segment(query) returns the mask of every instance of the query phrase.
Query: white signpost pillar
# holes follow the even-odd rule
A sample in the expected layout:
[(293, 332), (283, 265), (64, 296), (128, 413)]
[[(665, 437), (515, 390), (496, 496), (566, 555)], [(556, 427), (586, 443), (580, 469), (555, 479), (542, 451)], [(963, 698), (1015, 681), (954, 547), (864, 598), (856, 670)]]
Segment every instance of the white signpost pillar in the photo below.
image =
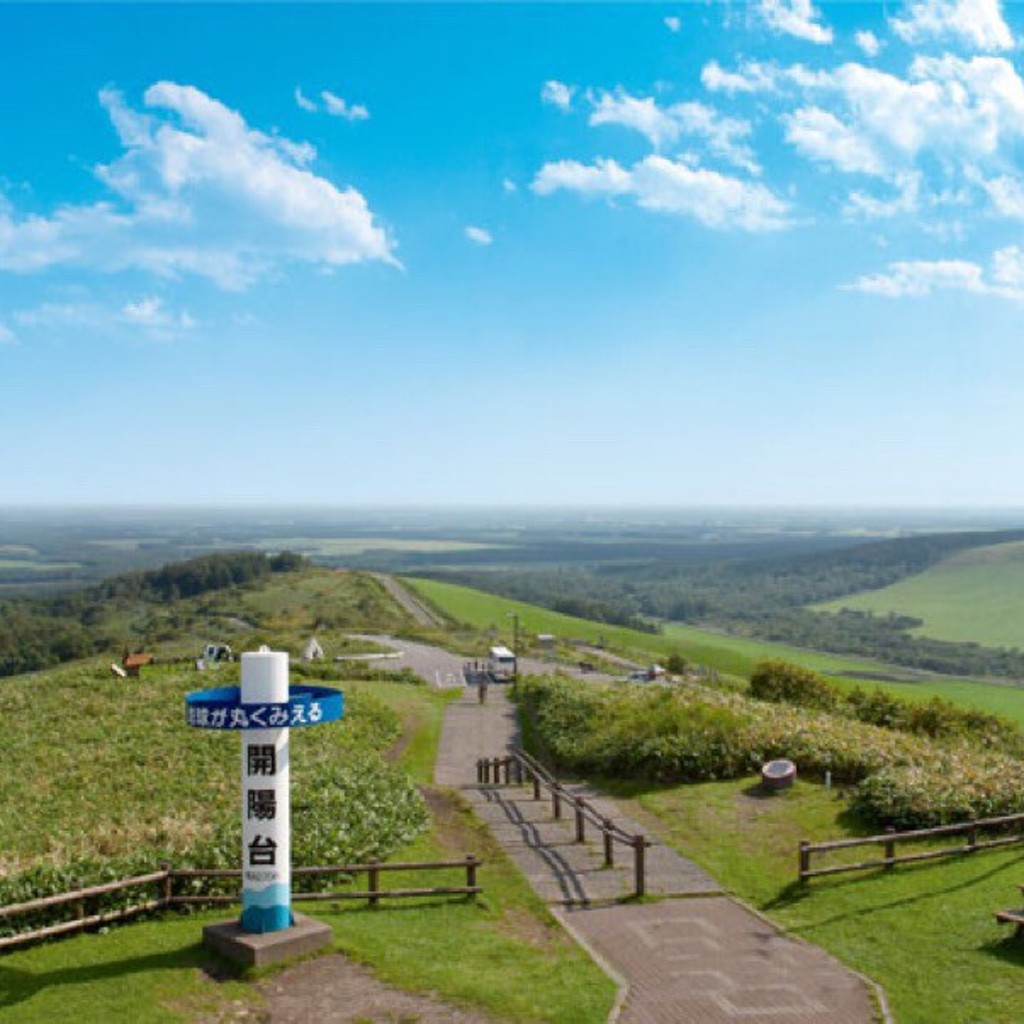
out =
[[(246, 932), (263, 933), (291, 927), (291, 871), (289, 756), (289, 716), (285, 713), (281, 715), (285, 725), (277, 728), (249, 728), (241, 731), (243, 905), (241, 924)], [(287, 653), (264, 650), (241, 655), (241, 704), (246, 705), (289, 705), (289, 662)]]
[(223, 955), (246, 964), (258, 966), (316, 950), (331, 941), (330, 927), (291, 912), (291, 874), (289, 748), (289, 729), (323, 725), (344, 718), (344, 694), (339, 690), (319, 685), (289, 685), (289, 654), (264, 649), (241, 655), (241, 687), (231, 686), (190, 693), (185, 698), (187, 724), (195, 728), (241, 732), (242, 820), (242, 919), (204, 926), (204, 942)]

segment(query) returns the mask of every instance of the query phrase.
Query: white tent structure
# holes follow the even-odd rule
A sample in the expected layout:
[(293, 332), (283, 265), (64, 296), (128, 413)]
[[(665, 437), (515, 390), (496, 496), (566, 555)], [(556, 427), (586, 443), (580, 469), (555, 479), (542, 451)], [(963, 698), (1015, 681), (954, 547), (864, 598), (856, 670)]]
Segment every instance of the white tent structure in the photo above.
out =
[(301, 656), (303, 661), (310, 662), (324, 658), (324, 651), (314, 636), (308, 641), (303, 650)]

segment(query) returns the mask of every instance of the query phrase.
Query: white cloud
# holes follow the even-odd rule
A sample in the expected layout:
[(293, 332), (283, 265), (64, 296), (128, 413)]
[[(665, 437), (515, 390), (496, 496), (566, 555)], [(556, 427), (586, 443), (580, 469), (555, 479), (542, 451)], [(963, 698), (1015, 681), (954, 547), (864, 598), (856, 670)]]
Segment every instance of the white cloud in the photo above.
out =
[(671, 33), (676, 34), (680, 32), (682, 24), (681, 19), (676, 16), (668, 16), (663, 19), (665, 25)]
[(518, 191), (518, 187), (516, 183), (509, 178), (504, 178), (502, 183), (503, 190), (508, 193), (513, 193)]
[(572, 99), (576, 90), (575, 86), (565, 84), (556, 80), (549, 80), (542, 85), (541, 98), (544, 103), (555, 106), (564, 111), (568, 111), (571, 107)]
[(353, 122), (367, 120), (370, 116), (368, 109), (364, 106), (359, 104), (349, 104), (342, 98), (327, 90), (323, 90), (320, 94), (328, 114)]
[(916, 45), (933, 40), (957, 41), (978, 51), (995, 51), (1011, 49), (1014, 44), (1013, 36), (1002, 16), (999, 0), (922, 0), (911, 4), (905, 18), (890, 19), (894, 32), (909, 44)]
[(299, 87), (296, 87), (294, 91), (295, 104), (301, 109), (308, 112), (318, 112), (318, 105), (313, 101), (309, 99), (304, 95)]
[(614, 94), (602, 91), (593, 103), (594, 108), (588, 123), (592, 126), (614, 124), (632, 129), (644, 135), (657, 149), (676, 141), (680, 132), (679, 126), (673, 117), (657, 105), (652, 97), (637, 98), (620, 89)]
[(707, 140), (709, 151), (735, 165), (757, 174), (760, 170), (749, 147), (741, 141), (750, 134), (751, 128), (748, 122), (722, 116), (712, 108), (699, 102), (684, 102), (661, 108), (652, 97), (637, 98), (620, 89), (616, 93), (600, 92), (595, 98), (591, 96), (593, 111), (589, 119), (590, 126), (615, 124), (640, 132), (659, 150), (676, 143), (685, 135)]
[(168, 276), (194, 274), (208, 278), (225, 288), (244, 288), (269, 272), (291, 262), (329, 268), (373, 259), (395, 264), (393, 243), (378, 225), (363, 195), (352, 187), (341, 188), (306, 167), (316, 157), (313, 147), (251, 129), (240, 114), (194, 87), (164, 81), (151, 86), (143, 96), (147, 112), (132, 110), (114, 90), (104, 90), (99, 97), (118, 133), (124, 152), (110, 163), (96, 168), (97, 178), (110, 189), (110, 199), (84, 206), (63, 205), (47, 216), (18, 216), (9, 204), (0, 202), (0, 270), (31, 272), (55, 265), (77, 265), (109, 273), (137, 267)]
[(921, 187), (921, 174), (913, 172), (898, 177), (896, 181), (897, 193), (882, 198), (862, 191), (855, 191), (850, 194), (843, 212), (848, 218), (874, 220), (915, 213), (918, 209)]
[(1001, 286), (1011, 291), (1015, 291), (1024, 296), (1024, 252), (1017, 246), (1009, 246), (997, 251), (993, 257), (992, 278)]
[(691, 217), (708, 227), (720, 229), (737, 228), (754, 232), (780, 229), (789, 225), (788, 205), (764, 186), (655, 155), (650, 155), (626, 170), (613, 160), (598, 160), (591, 166), (567, 159), (541, 167), (532, 187), (536, 193), (546, 195), (559, 189), (605, 197), (631, 196), (640, 207), (653, 211)]
[(1024, 220), (1024, 180), (1018, 177), (1003, 175), (987, 181), (982, 181), (981, 185), (989, 197), (995, 210), (1002, 216), (1013, 219)]
[(855, 128), (842, 122), (833, 114), (818, 107), (805, 107), (782, 117), (782, 122), (785, 127), (786, 140), (811, 159), (831, 163), (844, 172), (858, 172), (877, 175), (884, 173), (884, 164), (870, 141)]
[(905, 78), (852, 61), (830, 70), (812, 71), (800, 64), (783, 68), (773, 65), (743, 65), (735, 74), (705, 67), (705, 79), (716, 87), (734, 91), (742, 87), (750, 92), (777, 92), (795, 89), (814, 103), (782, 116), (792, 144), (814, 160), (830, 160), (838, 169), (892, 178), (911, 170), (920, 159), (929, 158), (934, 172), (954, 177), (977, 172), (986, 163), (1013, 160), (1014, 147), (1024, 138), (1024, 83), (1008, 59), (978, 55), (969, 59), (948, 55), (940, 57), (915, 56)]
[(492, 244), (493, 240), (493, 236), (488, 230), (478, 226), (470, 225), (465, 228), (465, 236), (471, 241), (482, 246), (488, 246)]
[(960, 290), (979, 293), (985, 292), (982, 267), (972, 262), (957, 260), (942, 260), (938, 261), (903, 261), (891, 263), (887, 272), (859, 277), (849, 288), (853, 290), (894, 298), (927, 296), (936, 290)]
[(140, 299), (126, 302), (119, 309), (92, 302), (45, 303), (36, 307), (17, 310), (13, 315), (20, 328), (36, 331), (72, 331), (78, 334), (86, 332), (127, 337), (137, 337), (141, 335), (154, 340), (170, 340), (200, 325), (187, 311), (176, 312), (166, 308), (159, 297), (147, 296)]
[(18, 310), (14, 314), (15, 321), (21, 328), (38, 329), (50, 329), (70, 327), (81, 329), (94, 329), (109, 326), (111, 318), (108, 312), (97, 305), (84, 303), (45, 303), (35, 308)]
[(1024, 253), (1014, 246), (994, 252), (989, 275), (981, 264), (967, 260), (898, 261), (889, 264), (886, 272), (862, 276), (846, 288), (889, 298), (914, 298), (925, 297), (939, 291), (958, 291), (1024, 301)]
[(705, 88), (713, 92), (724, 92), (728, 95), (739, 93), (770, 92), (776, 88), (777, 70), (771, 65), (765, 65), (758, 62), (745, 62), (739, 71), (731, 72), (724, 69), (715, 61), (711, 61), (702, 68), (701, 81)]
[(878, 55), (881, 48), (881, 44), (878, 38), (872, 31), (865, 30), (855, 32), (854, 39), (855, 43), (867, 57), (872, 58)]
[(11, 344), (17, 341), (16, 334), (1, 321), (0, 320), (0, 345)]
[(812, 5), (810, 0), (760, 0), (759, 12), (766, 23), (776, 33), (787, 34), (817, 44), (831, 43), (833, 38), (832, 30), (818, 22), (819, 13)]
[(594, 165), (585, 165), (573, 160), (563, 160), (545, 164), (540, 170), (531, 186), (532, 190), (541, 195), (548, 195), (555, 191), (562, 189), (598, 195), (611, 196), (625, 194), (632, 190), (632, 176), (615, 161), (598, 158)]
[(150, 296), (124, 305), (120, 312), (120, 318), (128, 324), (153, 329), (172, 331), (181, 329), (188, 330), (197, 326), (197, 321), (186, 311), (174, 313), (166, 309), (160, 297)]

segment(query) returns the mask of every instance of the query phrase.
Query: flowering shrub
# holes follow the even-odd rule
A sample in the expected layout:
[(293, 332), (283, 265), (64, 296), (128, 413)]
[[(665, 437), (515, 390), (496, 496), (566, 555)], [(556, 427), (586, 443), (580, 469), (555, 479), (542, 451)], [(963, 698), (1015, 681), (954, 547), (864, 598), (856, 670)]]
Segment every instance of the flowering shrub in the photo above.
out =
[(795, 761), (802, 775), (821, 776), (828, 770), (837, 781), (859, 784), (854, 807), (866, 818), (879, 824), (915, 827), (1024, 810), (1024, 762), (1007, 755), (975, 749), (960, 740), (939, 742), (924, 737), (854, 721), (842, 716), (779, 704), (766, 703), (697, 686), (670, 688), (622, 685), (601, 687), (568, 679), (528, 679), (520, 685), (521, 700), (538, 740), (559, 766), (591, 773), (666, 781), (695, 781), (735, 777), (756, 771), (767, 761), (784, 757)]
[(853, 806), (856, 811), (870, 820), (903, 829), (926, 827), (980, 818), (1024, 812), (1024, 762), (998, 755), (979, 755), (973, 751), (963, 750), (958, 752), (942, 752), (921, 763), (883, 769), (869, 777), (858, 787)]
[(1015, 757), (1024, 757), (1024, 735), (1013, 721), (975, 709), (962, 707), (936, 696), (926, 702), (901, 699), (877, 687), (868, 691), (857, 687), (847, 695), (814, 671), (776, 659), (759, 662), (751, 675), (750, 694), (757, 699), (828, 711), (856, 719), (867, 724), (933, 738), (958, 739), (982, 748), (1009, 754)]

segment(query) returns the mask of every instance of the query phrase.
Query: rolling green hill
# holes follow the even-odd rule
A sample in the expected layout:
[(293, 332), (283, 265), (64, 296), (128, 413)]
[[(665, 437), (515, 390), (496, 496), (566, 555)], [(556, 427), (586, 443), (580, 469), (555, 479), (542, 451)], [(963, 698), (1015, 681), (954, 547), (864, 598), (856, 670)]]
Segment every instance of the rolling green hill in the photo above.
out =
[[(768, 658), (781, 658), (827, 674), (842, 687), (874, 685), (899, 696), (925, 700), (935, 696), (1011, 718), (1024, 726), (1024, 689), (957, 679), (921, 676), (917, 681), (910, 681), (906, 670), (870, 661), (841, 657), (783, 645), (736, 637), (669, 623), (661, 634), (651, 634), (569, 616), (523, 602), (511, 600), (466, 587), (431, 580), (406, 578), (405, 582), (451, 619), (482, 631), (496, 629), (503, 640), (512, 640), (511, 612), (518, 615), (522, 634), (553, 633), (561, 637), (603, 643), (611, 649), (645, 660), (663, 659), (673, 652), (733, 677), (747, 678), (756, 662)], [(878, 676), (891, 676), (893, 681), (885, 681)]]
[(977, 643), (988, 646), (1024, 648), (1024, 543), (1016, 542), (974, 549), (960, 553), (919, 574), (882, 589), (862, 593), (817, 606), (823, 610), (834, 611), (844, 607), (881, 614), (898, 613), (923, 620), (923, 625), (911, 632), (937, 639)]

